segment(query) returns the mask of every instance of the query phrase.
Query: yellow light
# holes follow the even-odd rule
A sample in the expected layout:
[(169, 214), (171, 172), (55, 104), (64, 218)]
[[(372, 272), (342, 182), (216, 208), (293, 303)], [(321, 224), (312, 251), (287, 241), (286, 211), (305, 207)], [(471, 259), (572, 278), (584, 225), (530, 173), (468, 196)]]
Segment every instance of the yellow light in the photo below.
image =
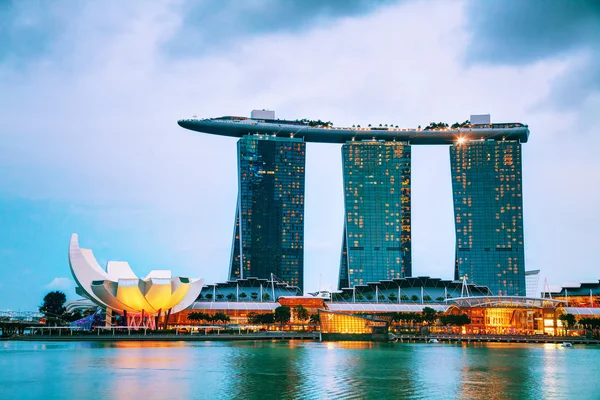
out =
[(458, 137), (457, 142), (459, 144), (463, 144), (465, 142), (465, 138), (463, 137)]

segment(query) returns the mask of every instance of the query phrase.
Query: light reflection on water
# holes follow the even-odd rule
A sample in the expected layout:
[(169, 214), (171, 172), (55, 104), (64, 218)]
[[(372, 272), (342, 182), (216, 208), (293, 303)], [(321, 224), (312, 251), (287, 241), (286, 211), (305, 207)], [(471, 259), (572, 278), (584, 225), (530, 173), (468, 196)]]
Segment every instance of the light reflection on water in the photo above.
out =
[[(565, 348), (555, 345), (490, 344), (381, 344), (365, 342), (308, 343), (304, 342), (136, 342), (4, 342), (0, 350), (0, 399), (13, 398), (77, 399), (81, 398), (150, 399), (209, 399), (220, 398), (243, 399), (298, 398), (483, 398), (487, 399), (542, 398), (595, 398), (600, 391), (600, 366), (597, 361), (600, 351), (599, 346), (579, 346)], [(581, 385), (573, 385), (573, 381), (586, 382)]]

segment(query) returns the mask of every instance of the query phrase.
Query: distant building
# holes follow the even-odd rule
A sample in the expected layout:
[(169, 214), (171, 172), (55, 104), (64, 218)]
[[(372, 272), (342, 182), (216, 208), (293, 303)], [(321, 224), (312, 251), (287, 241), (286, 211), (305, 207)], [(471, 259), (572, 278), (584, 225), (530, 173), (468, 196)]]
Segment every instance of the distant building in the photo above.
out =
[(196, 301), (200, 301), (217, 302), (222, 301), (269, 302), (277, 301), (281, 296), (300, 296), (302, 293), (298, 287), (289, 285), (275, 280), (261, 279), (251, 277), (251, 278), (238, 279), (234, 281), (210, 284), (203, 287)]
[(347, 143), (342, 146), (345, 218), (338, 288), (342, 289), (386, 279), (409, 277), (412, 271), (411, 262), (411, 146), (401, 142), (364, 141)]
[(540, 270), (532, 270), (528, 271), (525, 271), (526, 287), (526, 297), (539, 297), (540, 293), (538, 290), (539, 276)]
[[(544, 297), (562, 301), (566, 303), (567, 307), (582, 308), (594, 308), (594, 315), (600, 315), (600, 280), (598, 281), (566, 284), (559, 288), (561, 290), (548, 291), (543, 294)], [(581, 314), (582, 312), (578, 310), (577, 314)], [(567, 312), (571, 312), (568, 309)]]
[(346, 288), (337, 293), (333, 293), (333, 301), (348, 301), (360, 303), (400, 303), (422, 304), (443, 303), (449, 299), (465, 296), (490, 296), (491, 292), (484, 286), (478, 286), (472, 283), (463, 284), (463, 282), (446, 280), (421, 276), (376, 281), (361, 285), (356, 285), (351, 288)]
[(489, 287), (493, 295), (526, 295), (525, 280), (521, 159), (521, 144), (517, 141), (491, 140), (458, 142), (450, 147), (452, 183), (454, 206), (456, 244), (455, 279), (467, 278), (469, 282)]
[(247, 135), (238, 140), (238, 197), (229, 278), (233, 280), (253, 277), (268, 279), (273, 274), (290, 285), (303, 288), (304, 234), (305, 155), (305, 144), (302, 139), (286, 138), (257, 135)]

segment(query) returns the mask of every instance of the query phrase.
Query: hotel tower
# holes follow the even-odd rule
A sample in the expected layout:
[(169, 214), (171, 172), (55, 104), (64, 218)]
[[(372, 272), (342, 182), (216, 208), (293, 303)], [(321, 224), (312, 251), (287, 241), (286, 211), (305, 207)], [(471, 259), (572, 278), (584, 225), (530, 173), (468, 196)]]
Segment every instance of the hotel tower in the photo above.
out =
[(256, 135), (246, 135), (239, 139), (237, 144), (238, 156), (238, 195), (229, 276), (232, 280), (251, 277), (268, 278), (273, 274), (290, 285), (303, 288), (304, 235), (305, 154), (305, 142), (301, 139)]
[(411, 147), (403, 142), (369, 141), (347, 142), (342, 147), (342, 155), (345, 217), (338, 287), (342, 289), (377, 281), (411, 276)]

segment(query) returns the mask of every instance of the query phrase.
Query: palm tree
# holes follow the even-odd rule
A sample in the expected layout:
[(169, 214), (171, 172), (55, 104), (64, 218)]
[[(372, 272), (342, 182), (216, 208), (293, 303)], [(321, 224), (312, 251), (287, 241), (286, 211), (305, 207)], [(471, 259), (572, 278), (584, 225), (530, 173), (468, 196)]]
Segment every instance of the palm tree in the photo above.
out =
[(424, 307), (422, 311), (422, 319), (428, 323), (432, 323), (436, 319), (437, 313), (433, 308), (428, 307)]
[(239, 298), (244, 299), (248, 297), (246, 293), (243, 292), (239, 294)]
[(415, 302), (419, 301), (419, 297), (416, 295), (412, 295), (411, 298), (412, 301)]
[(187, 320), (192, 321), (194, 322), (199, 320), (199, 313), (197, 312), (192, 312), (188, 314), (187, 319)]
[(396, 297), (395, 293), (390, 293), (388, 296), (388, 300), (393, 303), (394, 302), (397, 300), (397, 295)]
[(427, 295), (424, 295), (423, 297), (423, 301), (426, 302), (430, 302), (432, 300), (431, 296)]
[(274, 318), (275, 322), (279, 322), (280, 324), (280, 329), (283, 330), (283, 324), (289, 322), (291, 317), (291, 312), (289, 307), (285, 306), (278, 306), (274, 311)]
[(312, 324), (318, 324), (320, 322), (319, 315), (318, 313), (314, 313), (316, 314), (311, 314), (309, 318), (309, 322)]
[(230, 294), (227, 294), (226, 298), (231, 301), (232, 300), (236, 297), (235, 296), (233, 293), (228, 293)]
[(576, 325), (577, 322), (574, 315), (569, 313), (565, 314), (560, 314), (559, 319), (562, 323), (565, 328), (565, 336), (569, 335), (568, 334), (568, 330), (572, 328)]
[(270, 300), (270, 296), (268, 292), (264, 292), (266, 293), (263, 293), (262, 298), (263, 301), (267, 301)]
[[(294, 307), (294, 310), (295, 318), (303, 323), (310, 318), (309, 314), (307, 309), (301, 305), (297, 305), (299, 306)], [(302, 329), (304, 329), (304, 326), (302, 326)]]
[(216, 295), (217, 300), (222, 300), (224, 297), (224, 295), (220, 293)]
[(256, 292), (252, 292), (251, 295), (252, 300), (257, 300), (258, 296), (258, 293)]

